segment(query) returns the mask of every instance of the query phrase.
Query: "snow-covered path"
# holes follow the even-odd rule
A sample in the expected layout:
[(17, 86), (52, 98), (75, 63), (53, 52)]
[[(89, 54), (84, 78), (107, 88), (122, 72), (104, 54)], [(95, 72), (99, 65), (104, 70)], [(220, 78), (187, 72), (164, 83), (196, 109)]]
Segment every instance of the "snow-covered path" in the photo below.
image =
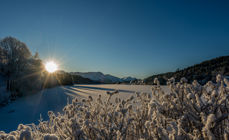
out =
[(72, 100), (70, 99), (74, 97), (85, 98), (89, 96), (95, 97), (101, 94), (104, 99), (107, 96), (105, 91), (110, 91), (119, 90), (120, 94), (116, 95), (122, 98), (126, 98), (131, 95), (135, 92), (144, 92), (151, 93), (151, 86), (135, 85), (118, 85), (112, 84), (114, 85), (79, 85), (59, 87), (44, 90), (41, 92), (30, 96), (19, 98), (15, 101), (4, 107), (0, 108), (0, 131), (8, 132), (14, 130), (16, 130), (17, 126), (21, 123), (26, 124), (37, 123), (40, 118), (40, 113), (45, 121), (48, 119), (47, 113), (50, 109), (55, 112), (61, 112), (63, 107), (67, 104), (67, 99)]

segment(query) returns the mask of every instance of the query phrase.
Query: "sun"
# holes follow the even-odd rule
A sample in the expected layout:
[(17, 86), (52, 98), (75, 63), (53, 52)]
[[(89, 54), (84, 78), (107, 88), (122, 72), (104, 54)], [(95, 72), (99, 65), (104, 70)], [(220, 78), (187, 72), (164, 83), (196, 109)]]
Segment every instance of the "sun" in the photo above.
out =
[(58, 71), (58, 66), (55, 62), (51, 61), (48, 61), (45, 65), (45, 69), (50, 73), (52, 73), (56, 71), (57, 69)]

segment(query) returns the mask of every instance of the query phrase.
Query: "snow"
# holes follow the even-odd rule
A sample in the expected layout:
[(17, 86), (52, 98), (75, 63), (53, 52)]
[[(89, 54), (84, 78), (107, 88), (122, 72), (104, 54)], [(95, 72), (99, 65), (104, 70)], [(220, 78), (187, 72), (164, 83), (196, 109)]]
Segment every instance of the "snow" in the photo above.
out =
[[(50, 109), (55, 112), (61, 112), (63, 108), (67, 103), (69, 98), (69, 102), (74, 97), (82, 98), (86, 98), (89, 96), (96, 97), (100, 94), (104, 98), (109, 95), (105, 92), (119, 90), (120, 94), (114, 95), (124, 99), (130, 97), (133, 93), (138, 92), (142, 92), (151, 93), (151, 86), (147, 85), (127, 85), (109, 84), (104, 85), (79, 85), (59, 87), (44, 90), (36, 94), (20, 98), (15, 101), (4, 107), (0, 108), (0, 131), (10, 132), (11, 131), (16, 130), (17, 126), (22, 123), (23, 124), (28, 124), (35, 123), (37, 124), (41, 114), (43, 119), (47, 121), (48, 117), (47, 114)], [(165, 91), (168, 88), (163, 87)]]

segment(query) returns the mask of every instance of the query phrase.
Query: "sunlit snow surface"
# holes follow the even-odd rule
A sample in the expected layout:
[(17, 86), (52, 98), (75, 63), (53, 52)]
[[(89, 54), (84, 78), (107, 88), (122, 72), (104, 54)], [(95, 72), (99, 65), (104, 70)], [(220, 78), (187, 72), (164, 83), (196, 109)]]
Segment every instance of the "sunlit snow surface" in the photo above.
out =
[[(69, 101), (75, 97), (82, 98), (86, 98), (89, 96), (95, 97), (100, 94), (103, 98), (107, 98), (106, 91), (110, 91), (119, 90), (120, 92), (117, 96), (121, 98), (121, 99), (125, 99), (130, 96), (137, 92), (142, 92), (151, 93), (152, 86), (146, 85), (117, 85), (114, 84), (110, 85), (79, 85), (59, 87), (54, 88), (45, 90), (41, 92), (30, 96), (19, 98), (15, 101), (4, 107), (0, 107), (0, 131), (4, 131), (7, 132), (15, 130), (20, 123), (27, 124), (35, 123), (37, 124), (41, 114), (43, 119), (46, 120), (48, 119), (47, 112), (52, 109), (55, 112), (61, 112), (63, 108), (67, 103), (69, 97)], [(162, 88), (166, 91), (169, 90), (165, 87)]]

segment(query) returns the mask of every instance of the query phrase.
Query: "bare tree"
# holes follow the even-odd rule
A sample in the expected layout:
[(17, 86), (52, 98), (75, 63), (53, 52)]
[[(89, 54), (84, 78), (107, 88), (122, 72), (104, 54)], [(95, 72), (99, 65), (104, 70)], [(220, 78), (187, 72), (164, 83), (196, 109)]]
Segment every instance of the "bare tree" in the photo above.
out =
[(0, 47), (2, 51), (1, 57), (4, 58), (4, 62), (6, 65), (8, 75), (16, 74), (17, 75), (19, 71), (22, 71), (26, 64), (26, 60), (28, 60), (32, 56), (30, 51), (26, 45), (26, 44), (20, 41), (15, 38), (11, 37), (6, 37), (0, 41)]

